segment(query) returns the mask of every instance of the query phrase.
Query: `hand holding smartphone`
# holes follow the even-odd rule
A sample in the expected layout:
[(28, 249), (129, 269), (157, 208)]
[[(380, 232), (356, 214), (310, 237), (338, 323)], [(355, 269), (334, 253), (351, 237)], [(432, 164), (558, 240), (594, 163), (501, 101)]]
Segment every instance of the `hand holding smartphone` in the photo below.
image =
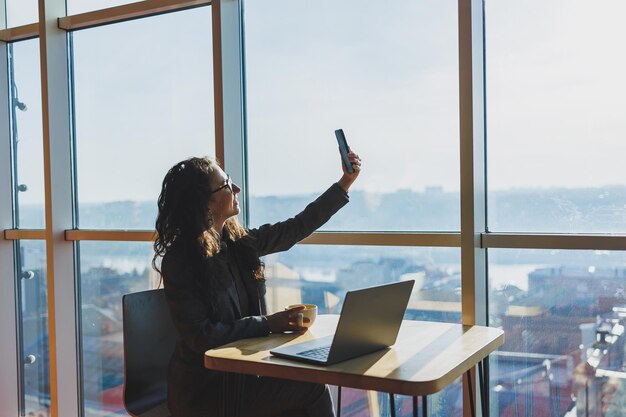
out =
[(354, 169), (348, 157), (349, 149), (344, 133), (342, 129), (336, 129), (335, 132), (336, 138), (339, 146), (341, 157), (347, 172), (351, 174), (354, 173)]

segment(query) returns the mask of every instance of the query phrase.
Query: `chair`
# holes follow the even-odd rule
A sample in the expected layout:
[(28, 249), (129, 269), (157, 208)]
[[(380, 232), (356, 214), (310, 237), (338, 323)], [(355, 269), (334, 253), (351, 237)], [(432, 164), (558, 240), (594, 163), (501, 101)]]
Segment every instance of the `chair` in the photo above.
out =
[(170, 417), (170, 412), (167, 406), (167, 373), (169, 360), (174, 349), (178, 336), (171, 319), (163, 288), (124, 295), (122, 299), (123, 317), (124, 359), (124, 405), (127, 412), (134, 417)]

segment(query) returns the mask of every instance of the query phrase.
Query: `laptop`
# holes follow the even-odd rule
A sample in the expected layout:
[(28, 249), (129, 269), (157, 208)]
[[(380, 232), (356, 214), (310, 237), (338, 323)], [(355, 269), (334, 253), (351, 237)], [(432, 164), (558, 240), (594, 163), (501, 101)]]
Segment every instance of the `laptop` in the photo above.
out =
[(395, 343), (415, 280), (409, 280), (400, 282), (347, 292), (342, 308), (338, 324), (334, 335), (271, 350), (270, 353), (277, 356), (322, 365), (329, 365), (350, 359), (389, 347)]

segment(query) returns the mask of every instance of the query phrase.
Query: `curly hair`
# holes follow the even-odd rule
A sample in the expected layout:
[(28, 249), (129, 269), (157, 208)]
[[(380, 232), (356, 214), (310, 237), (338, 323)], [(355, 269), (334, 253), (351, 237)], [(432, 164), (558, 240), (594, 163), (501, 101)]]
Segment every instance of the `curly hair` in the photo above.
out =
[[(213, 229), (213, 217), (209, 207), (211, 195), (210, 181), (212, 174), (218, 167), (217, 162), (207, 157), (201, 158), (193, 157), (175, 164), (165, 175), (158, 201), (158, 215), (156, 221), (156, 233), (152, 265), (162, 278), (162, 272), (157, 263), (158, 259), (166, 255), (175, 246), (181, 248), (185, 254), (202, 262), (211, 261), (221, 246), (221, 232)], [(231, 217), (225, 222), (223, 232), (225, 237), (235, 242), (244, 255), (243, 260), (251, 270), (254, 278), (263, 281), (263, 264), (247, 240), (248, 233), (239, 223), (236, 217)]]

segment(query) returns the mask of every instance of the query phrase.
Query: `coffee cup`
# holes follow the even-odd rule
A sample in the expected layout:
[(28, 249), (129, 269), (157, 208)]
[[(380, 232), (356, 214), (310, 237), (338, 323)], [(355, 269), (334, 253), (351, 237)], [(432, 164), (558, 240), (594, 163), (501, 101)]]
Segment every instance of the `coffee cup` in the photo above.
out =
[[(286, 310), (291, 309), (298, 307), (304, 306), (305, 308), (297, 312), (297, 323), (299, 327), (311, 327), (316, 319), (318, 309), (317, 305), (313, 304), (294, 304), (286, 307)], [(304, 322), (304, 318), (306, 318), (310, 321)]]

